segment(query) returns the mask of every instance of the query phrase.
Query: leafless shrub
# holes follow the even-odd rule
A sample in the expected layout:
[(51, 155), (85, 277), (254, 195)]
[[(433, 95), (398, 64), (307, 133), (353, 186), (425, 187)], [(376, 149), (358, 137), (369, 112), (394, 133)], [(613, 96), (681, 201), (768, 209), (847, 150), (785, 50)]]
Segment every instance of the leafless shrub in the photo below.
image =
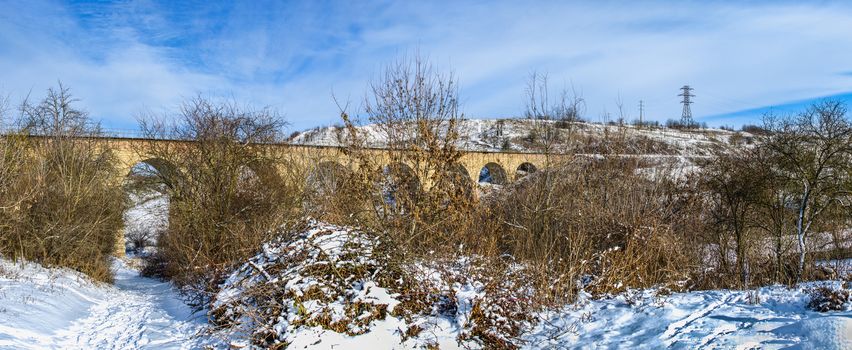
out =
[[(650, 179), (637, 172), (636, 160), (606, 159), (601, 160), (579, 159), (534, 174), (507, 189), (490, 204), (486, 212), (473, 227), (481, 228), (479, 232), (467, 234), (473, 245), (491, 244), (492, 254), (506, 254), (531, 267), (543, 301), (571, 299), (581, 287), (600, 294), (622, 291), (629, 287), (646, 287), (658, 284), (670, 284), (677, 288), (676, 282), (686, 281), (696, 263), (688, 246), (688, 227), (695, 227), (695, 217), (686, 213), (693, 204), (687, 197), (676, 195), (680, 189), (670, 180), (662, 177)], [(585, 275), (592, 278), (581, 283)]]
[(91, 122), (86, 113), (74, 107), (75, 100), (68, 89), (61, 85), (56, 89), (49, 89), (46, 97), (38, 103), (23, 102), (20, 109), (21, 114), (17, 122), (20, 131), (9, 131), (3, 140), (3, 166), (0, 184), (4, 202), (2, 216), (4, 233), (0, 239), (0, 247), (4, 255), (38, 261), (45, 264), (71, 267), (87, 274), (96, 279), (107, 281), (112, 278), (110, 258), (116, 247), (116, 237), (122, 226), (122, 215), (125, 205), (125, 196), (116, 180), (121, 177), (117, 174), (116, 160), (109, 148), (91, 137), (100, 135), (99, 126)]
[(156, 245), (156, 238), (162, 233), (149, 227), (135, 227), (125, 231), (125, 237), (132, 251), (139, 253), (143, 252), (148, 247)]
[(450, 242), (467, 221), (466, 216), (473, 206), (472, 183), (469, 175), (459, 171), (458, 161), (461, 155), (455, 144), (459, 136), (459, 122), (463, 117), (458, 107), (457, 83), (453, 76), (440, 74), (425, 60), (419, 57), (410, 58), (404, 57), (386, 68), (377, 80), (370, 85), (370, 92), (364, 104), (364, 114), (378, 127), (388, 146), (382, 157), (377, 157), (364, 148), (366, 144), (365, 137), (359, 133), (345, 111), (341, 114), (347, 127), (348, 153), (358, 169), (354, 177), (359, 194), (352, 198), (366, 204), (372, 210), (360, 212), (360, 222), (387, 233), (406, 251), (427, 252)]
[(765, 120), (766, 134), (761, 137), (761, 144), (772, 156), (773, 164), (783, 179), (786, 190), (792, 197), (791, 204), (796, 208), (795, 231), (797, 239), (799, 258), (796, 276), (798, 281), (804, 277), (807, 249), (807, 241), (813, 230), (826, 221), (826, 216), (838, 205), (848, 206), (848, 185), (849, 160), (852, 154), (852, 124), (848, 119), (845, 105), (837, 101), (823, 101), (812, 106), (798, 115), (780, 118), (769, 115)]
[(849, 291), (841, 288), (833, 288), (825, 286), (814, 288), (810, 293), (810, 300), (807, 307), (817, 312), (841, 311), (845, 310), (850, 298)]
[(534, 72), (530, 74), (525, 91), (527, 102), (524, 117), (532, 122), (533, 126), (527, 139), (535, 151), (546, 154), (564, 152), (564, 147), (556, 148), (559, 146), (570, 145), (570, 139), (564, 139), (563, 134), (573, 135), (574, 123), (582, 121), (582, 115), (585, 111), (585, 101), (573, 87), (570, 93), (566, 88), (562, 90), (556, 98), (551, 97), (549, 81), (547, 75)]
[(172, 142), (153, 141), (143, 144), (138, 151), (146, 158), (156, 159), (160, 181), (165, 184), (170, 200), (168, 229), (158, 238), (158, 256), (153, 259), (160, 261), (164, 274), (190, 293), (199, 305), (206, 304), (209, 293), (215, 291), (222, 275), (257, 250), (261, 244), (271, 238), (271, 231), (293, 214), (292, 209), (298, 206), (299, 194), (292, 179), (284, 180), (278, 170), (284, 161), (273, 145), (282, 139), (283, 120), (273, 111), (266, 109), (255, 110), (243, 108), (228, 102), (221, 103), (198, 97), (184, 103), (170, 122), (150, 115), (140, 118), (143, 134), (149, 139), (176, 139)]
[(723, 276), (740, 276), (738, 285), (745, 289), (749, 287), (753, 267), (750, 261), (755, 255), (754, 250), (758, 240), (757, 236), (760, 232), (757, 219), (763, 214), (760, 202), (771, 175), (759, 158), (760, 153), (750, 149), (746, 149), (722, 154), (716, 157), (712, 163), (704, 169), (702, 180), (703, 190), (707, 192), (708, 210), (706, 232), (715, 236), (709, 241), (718, 246), (718, 268)]

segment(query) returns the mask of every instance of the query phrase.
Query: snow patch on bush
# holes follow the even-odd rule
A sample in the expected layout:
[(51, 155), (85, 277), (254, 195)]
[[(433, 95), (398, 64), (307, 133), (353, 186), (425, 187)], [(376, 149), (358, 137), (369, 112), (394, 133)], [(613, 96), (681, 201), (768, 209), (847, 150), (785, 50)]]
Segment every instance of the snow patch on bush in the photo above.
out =
[[(351, 228), (310, 221), (300, 234), (263, 245), (263, 250), (230, 275), (215, 298), (210, 311), (211, 319), (233, 338), (235, 346), (304, 348), (433, 348), (518, 348), (514, 342), (522, 329), (529, 327), (529, 309), (519, 296), (524, 291), (502, 281), (479, 281), (471, 259), (463, 259), (446, 263), (434, 262), (404, 265), (396, 260), (392, 250), (374, 235)], [(493, 288), (497, 283), (508, 288)]]

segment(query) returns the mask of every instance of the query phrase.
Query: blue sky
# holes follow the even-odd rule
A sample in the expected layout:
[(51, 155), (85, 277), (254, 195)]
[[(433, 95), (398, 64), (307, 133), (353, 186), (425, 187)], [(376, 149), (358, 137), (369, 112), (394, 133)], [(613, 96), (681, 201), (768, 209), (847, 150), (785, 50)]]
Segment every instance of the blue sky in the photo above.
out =
[(73, 89), (82, 106), (109, 128), (134, 130), (138, 113), (174, 111), (181, 100), (198, 94), (231, 98), (247, 104), (277, 108), (296, 129), (336, 123), (339, 115), (331, 94), (357, 108), (364, 97), (368, 83), (388, 61), (415, 50), (429, 57), (439, 69), (456, 73), (465, 115), (474, 118), (510, 117), (523, 113), (525, 80), (532, 71), (547, 72), (553, 89), (575, 88), (587, 100), (586, 119), (600, 120), (604, 114), (617, 115), (619, 99), (629, 119), (637, 117), (639, 100), (645, 100), (647, 118), (663, 121), (681, 115), (677, 88), (688, 83), (695, 88), (694, 116), (711, 125), (735, 125), (757, 121), (765, 111), (791, 112), (814, 100), (829, 97), (852, 101), (852, 5), (841, 2), (718, 1), (568, 2), (433, 1), (425, 2), (312, 1), (300, 2), (268, 1), (217, 2), (213, 1), (0, 1), (0, 92), (16, 102), (28, 94), (37, 97), (59, 80)]

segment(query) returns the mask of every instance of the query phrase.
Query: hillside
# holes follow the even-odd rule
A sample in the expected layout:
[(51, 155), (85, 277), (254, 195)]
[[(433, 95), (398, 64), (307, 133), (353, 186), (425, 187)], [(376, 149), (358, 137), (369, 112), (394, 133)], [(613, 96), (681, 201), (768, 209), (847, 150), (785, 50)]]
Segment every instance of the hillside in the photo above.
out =
[[(460, 125), (461, 136), (458, 145), (462, 150), (496, 152), (502, 151), (533, 152), (530, 140), (536, 123), (553, 123), (562, 140), (570, 140), (577, 153), (592, 154), (599, 154), (614, 140), (624, 140), (624, 147), (619, 148), (619, 153), (653, 155), (667, 155), (689, 157), (698, 157), (709, 156), (716, 150), (752, 143), (753, 138), (751, 134), (718, 129), (705, 129), (681, 130), (656, 127), (639, 128), (631, 125), (609, 125), (582, 122), (566, 123), (557, 123), (553, 121), (537, 121), (525, 119), (471, 119), (462, 121)], [(316, 128), (294, 133), (289, 141), (295, 144), (329, 146), (339, 146), (345, 144), (346, 132), (342, 126), (329, 126)], [(375, 147), (384, 147), (387, 141), (380, 130), (376, 125), (365, 125), (357, 127), (367, 140), (369, 145)]]

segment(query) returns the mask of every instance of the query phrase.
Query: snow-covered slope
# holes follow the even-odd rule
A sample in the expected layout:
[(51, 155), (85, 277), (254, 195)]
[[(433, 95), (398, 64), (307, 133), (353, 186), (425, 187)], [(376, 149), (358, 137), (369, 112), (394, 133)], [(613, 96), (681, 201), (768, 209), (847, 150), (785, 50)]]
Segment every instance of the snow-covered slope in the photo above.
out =
[[(559, 124), (552, 121), (536, 121), (524, 119), (471, 119), (462, 121), (459, 125), (460, 135), (458, 146), (462, 149), (470, 151), (505, 151), (528, 152), (534, 150), (530, 148), (528, 139), (535, 129), (537, 123), (551, 123), (564, 139), (573, 139), (579, 152), (593, 154), (598, 152), (605, 138), (623, 136), (630, 147), (626, 153), (690, 156), (707, 156), (715, 149), (739, 145), (751, 142), (753, 135), (746, 133), (715, 129), (679, 130), (674, 129), (610, 125), (580, 122)], [(290, 143), (307, 145), (338, 146), (344, 144), (347, 137), (347, 131), (338, 125), (313, 129), (297, 133), (290, 139)], [(375, 147), (384, 147), (387, 141), (379, 127), (371, 124), (357, 127), (359, 131), (367, 140), (369, 145)]]
[(780, 286), (762, 288), (756, 291), (701, 291), (660, 296), (652, 291), (638, 292), (603, 300), (583, 300), (562, 310), (544, 315), (544, 319), (529, 336), (527, 347), (531, 349), (609, 348), (652, 349), (662, 348), (693, 349), (852, 349), (852, 310), (847, 306), (845, 311), (820, 313), (807, 309), (810, 289), (823, 284), (839, 288), (839, 282), (808, 284), (792, 289)]
[(125, 212), (124, 216), (125, 230), (125, 247), (132, 250), (146, 247), (136, 247), (136, 244), (143, 243), (147, 246), (154, 246), (160, 232), (164, 231), (168, 226), (168, 218), (169, 200), (168, 196), (157, 191), (137, 191), (129, 193), (129, 197), (131, 205)]
[(139, 276), (138, 272), (119, 259), (115, 261), (115, 285), (110, 285), (93, 282), (80, 273), (64, 269), (49, 269), (33, 263), (14, 263), (0, 258), (0, 349), (195, 349), (203, 346), (195, 335), (205, 329), (206, 319), (203, 314), (193, 315), (192, 310), (179, 299), (170, 284)]

